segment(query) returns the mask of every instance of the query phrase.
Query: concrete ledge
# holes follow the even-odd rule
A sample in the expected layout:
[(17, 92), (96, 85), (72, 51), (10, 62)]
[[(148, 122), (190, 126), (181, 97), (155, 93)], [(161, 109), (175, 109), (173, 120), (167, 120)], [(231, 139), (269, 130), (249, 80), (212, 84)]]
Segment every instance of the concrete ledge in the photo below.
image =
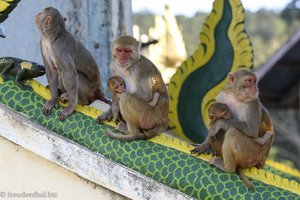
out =
[(167, 200), (182, 199), (193, 199), (193, 198), (185, 194), (145, 176), (131, 169), (121, 165), (89, 150), (53, 132), (46, 129), (38, 124), (31, 121), (24, 116), (16, 112), (9, 109), (2, 104), (0, 104), (0, 135), (9, 140), (48, 160), (61, 166), (66, 169), (71, 171), (86, 179), (109, 189), (117, 193), (132, 199), (162, 199)]

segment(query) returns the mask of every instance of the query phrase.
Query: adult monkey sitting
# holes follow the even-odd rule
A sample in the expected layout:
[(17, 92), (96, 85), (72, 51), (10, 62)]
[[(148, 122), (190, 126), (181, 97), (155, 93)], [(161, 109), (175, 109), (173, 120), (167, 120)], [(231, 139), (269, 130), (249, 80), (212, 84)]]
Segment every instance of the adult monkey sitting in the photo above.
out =
[[(228, 83), (218, 96), (216, 101), (226, 104), (229, 108), (229, 110), (232, 115), (232, 119), (221, 119), (217, 120), (210, 130), (208, 136), (213, 140), (224, 137), (216, 137), (220, 132), (221, 129), (225, 130), (224, 140), (217, 143), (222, 145), (222, 159), (219, 157), (213, 157), (210, 161), (211, 164), (227, 172), (235, 172), (237, 168), (245, 168), (252, 167), (263, 168), (267, 158), (275, 136), (274, 134), (272, 122), (268, 112), (261, 103), (258, 98), (257, 79), (254, 73), (247, 70), (240, 70), (228, 75)], [(207, 139), (203, 143), (195, 146), (191, 153), (198, 154), (208, 151), (210, 147)]]
[[(119, 102), (121, 115), (126, 122), (126, 127), (125, 124), (118, 124), (117, 129), (122, 132), (128, 134), (126, 135), (115, 134), (111, 132), (107, 132), (108, 135), (117, 139), (130, 141), (130, 140), (151, 138), (167, 128), (168, 124), (168, 115), (169, 109), (168, 94), (166, 86), (158, 69), (149, 59), (140, 54), (140, 44), (137, 40), (130, 36), (121, 36), (113, 42), (112, 49), (112, 54), (113, 58), (111, 67), (112, 75), (121, 77), (126, 82), (126, 92), (122, 93), (120, 96)], [(156, 78), (158, 90), (160, 94), (159, 100), (155, 106), (148, 105), (153, 98), (153, 94), (151, 82), (152, 78)], [(112, 116), (112, 112), (110, 108), (109, 110), (97, 118), (97, 123), (103, 123), (103, 120), (111, 120)]]
[(77, 103), (79, 104), (86, 105), (92, 103), (96, 98), (107, 103), (111, 102), (104, 97), (100, 87), (100, 76), (96, 62), (88, 50), (84, 47), (82, 43), (66, 30), (65, 25), (65, 18), (60, 14), (58, 10), (52, 7), (48, 7), (36, 15), (35, 20), (36, 25), (42, 35), (40, 44), (41, 46), (41, 50), (46, 70), (46, 74), (51, 94), (51, 99), (46, 102), (43, 109), (44, 114), (46, 115), (50, 114), (52, 109), (58, 107), (58, 90), (62, 91), (61, 99), (69, 102), (68, 106), (60, 113), (59, 119), (64, 120), (67, 116), (73, 112)]

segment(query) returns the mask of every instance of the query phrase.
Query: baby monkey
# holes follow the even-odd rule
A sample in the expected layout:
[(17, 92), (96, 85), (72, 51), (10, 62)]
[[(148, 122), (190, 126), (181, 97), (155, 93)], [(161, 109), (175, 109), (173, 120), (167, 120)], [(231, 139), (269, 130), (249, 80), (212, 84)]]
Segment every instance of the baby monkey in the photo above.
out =
[[(216, 102), (212, 104), (211, 104), (208, 109), (208, 116), (210, 120), (210, 126), (212, 126), (217, 120), (222, 119), (230, 119), (231, 117), (231, 113), (230, 115), (229, 109), (227, 105), (223, 103)], [(220, 139), (214, 140), (216, 139), (210, 137), (208, 138), (209, 142), (216, 152), (217, 157), (218, 156), (222, 156), (222, 152), (221, 150), (222, 146), (223, 138), (219, 140)], [(272, 134), (272, 132), (268, 131), (267, 130), (263, 137), (253, 137), (253, 140), (257, 143), (261, 145), (263, 145), (268, 142), (269, 142), (270, 138), (270, 134)], [(217, 136), (220, 135), (219, 137), (224, 137), (224, 134), (217, 134)]]
[[(124, 121), (120, 113), (120, 108), (119, 103), (120, 95), (126, 90), (126, 86), (125, 82), (121, 77), (117, 76), (112, 76), (114, 77), (109, 78), (108, 83), (108, 87), (112, 94), (112, 101), (113, 99), (112, 107), (113, 121), (115, 122), (120, 121)], [(154, 91), (152, 100), (149, 103), (150, 106), (154, 107), (157, 103), (160, 95), (159, 92), (156, 92), (155, 86), (157, 83), (157, 79), (154, 77), (153, 76), (150, 80), (150, 84)]]

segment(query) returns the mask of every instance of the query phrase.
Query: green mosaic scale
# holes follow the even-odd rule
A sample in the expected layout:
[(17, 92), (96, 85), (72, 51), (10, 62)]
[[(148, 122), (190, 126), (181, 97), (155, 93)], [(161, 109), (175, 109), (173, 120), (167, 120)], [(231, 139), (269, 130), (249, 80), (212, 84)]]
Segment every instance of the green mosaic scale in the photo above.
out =
[[(209, 198), (218, 199), (282, 199), (291, 199), (300, 198), (299, 194), (271, 185), (269, 185), (257, 180), (250, 179), (256, 188), (255, 191), (249, 191), (236, 174), (231, 174), (225, 173), (211, 166), (206, 162), (190, 155), (172, 148), (149, 141), (143, 141), (123, 142), (109, 138), (103, 132), (108, 129), (113, 129), (113, 127), (106, 125), (98, 125), (94, 118), (90, 117), (79, 112), (75, 112), (62, 122), (58, 120), (58, 113), (62, 111), (62, 107), (53, 111), (50, 116), (43, 115), (42, 110), (45, 100), (29, 88), (26, 90), (21, 89), (12, 81), (7, 81), (0, 85), (0, 102), (10, 108), (23, 114), (33, 121), (87, 148), (123, 165), (124, 165), (173, 188), (183, 192), (193, 197), (201, 199)], [(286, 177), (293, 177), (289, 174), (285, 174)], [(296, 181), (300, 182), (299, 177)]]

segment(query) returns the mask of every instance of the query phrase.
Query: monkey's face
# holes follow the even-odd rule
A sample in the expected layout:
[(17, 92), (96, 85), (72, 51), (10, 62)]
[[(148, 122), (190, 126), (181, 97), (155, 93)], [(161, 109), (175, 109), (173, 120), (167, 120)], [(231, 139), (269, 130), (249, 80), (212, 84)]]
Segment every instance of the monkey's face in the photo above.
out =
[(237, 89), (238, 89), (237, 96), (238, 94), (238, 99), (244, 102), (248, 102), (253, 100), (257, 98), (258, 98), (258, 93), (257, 80), (258, 79), (254, 76), (247, 75), (249, 76), (245, 76), (240, 79), (237, 84), (240, 85)]
[(211, 122), (214, 122), (219, 119), (229, 119), (231, 118), (231, 114), (230, 114), (228, 106), (225, 104), (217, 102), (214, 103), (209, 106), (208, 111), (208, 116)]
[(132, 57), (133, 51), (131, 48), (127, 48), (120, 47), (116, 48), (116, 55), (118, 62), (121, 67), (126, 68), (130, 66), (131, 64), (131, 60), (130, 58)]
[(114, 86), (114, 90), (115, 92), (120, 94), (124, 92), (125, 90), (125, 86), (124, 82), (120, 82), (118, 83)]
[[(52, 7), (48, 7), (43, 10), (43, 11), (38, 13), (35, 17), (35, 23), (37, 27), (41, 33), (45, 33), (45, 31), (47, 31), (51, 29), (54, 29), (56, 26), (56, 29), (64, 29), (65, 25), (66, 18), (62, 17), (58, 10)], [(52, 28), (53, 26), (54, 28)]]
[(35, 16), (35, 23), (37, 27), (39, 30), (40, 31), (42, 32), (43, 31), (43, 27), (42, 25), (44, 22), (46, 16), (45, 15), (44, 11), (40, 12)]
[(125, 86), (125, 82), (123, 81), (124, 80), (118, 77), (114, 77), (114, 78), (109, 80), (109, 88), (113, 93), (117, 93), (120, 94), (124, 92), (125, 92), (126, 88)]
[(121, 36), (114, 41), (113, 44), (112, 52), (113, 58), (116, 64), (120, 67), (124, 69), (126, 69), (133, 65), (136, 61), (137, 60), (139, 59), (140, 55), (139, 51), (140, 47), (140, 43), (134, 38), (130, 36)]
[(217, 118), (220, 119), (230, 119), (231, 118), (231, 114), (230, 114), (228, 109), (220, 113), (220, 116)]

